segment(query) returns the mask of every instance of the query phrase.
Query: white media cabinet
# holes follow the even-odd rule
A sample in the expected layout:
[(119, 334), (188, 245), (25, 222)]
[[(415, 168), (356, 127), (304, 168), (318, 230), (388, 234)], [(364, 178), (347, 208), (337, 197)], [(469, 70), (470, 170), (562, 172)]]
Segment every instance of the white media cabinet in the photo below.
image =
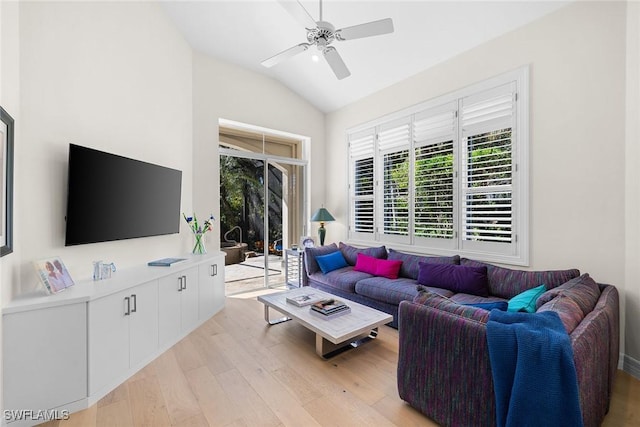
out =
[[(154, 267), (144, 266), (119, 270), (109, 279), (98, 281), (89, 280), (80, 282), (60, 293), (53, 295), (38, 294), (20, 297), (3, 307), (3, 391), (5, 416), (2, 424), (14, 426), (44, 422), (48, 419), (31, 420), (26, 417), (78, 411), (92, 405), (223, 308), (225, 301), (224, 268), (224, 253), (218, 252), (213, 254), (184, 256), (186, 260), (168, 267)], [(7, 419), (7, 411), (15, 411), (17, 421)]]

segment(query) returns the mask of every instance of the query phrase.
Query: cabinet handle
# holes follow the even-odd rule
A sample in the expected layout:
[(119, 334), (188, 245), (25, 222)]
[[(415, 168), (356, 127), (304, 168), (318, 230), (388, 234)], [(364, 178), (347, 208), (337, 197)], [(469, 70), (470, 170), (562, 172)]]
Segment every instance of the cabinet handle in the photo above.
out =
[(187, 288), (187, 276), (183, 276), (183, 288), (181, 289), (186, 290)]
[(126, 303), (126, 310), (124, 314), (126, 316), (130, 315), (131, 311), (130, 310), (130, 299), (129, 297), (125, 297), (124, 299)]
[(183, 276), (180, 276), (178, 279), (178, 290), (180, 293), (183, 289), (182, 280), (183, 280)]
[(135, 313), (137, 310), (137, 301), (136, 294), (132, 294), (131, 297), (131, 299), (133, 303), (133, 308), (131, 309), (131, 313)]
[(211, 276), (217, 276), (217, 264), (212, 264), (211, 267)]

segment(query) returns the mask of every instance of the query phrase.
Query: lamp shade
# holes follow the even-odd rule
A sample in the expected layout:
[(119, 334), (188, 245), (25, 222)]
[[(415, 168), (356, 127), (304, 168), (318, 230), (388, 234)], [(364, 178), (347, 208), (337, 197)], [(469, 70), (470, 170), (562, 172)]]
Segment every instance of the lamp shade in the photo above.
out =
[(326, 222), (335, 221), (335, 218), (323, 207), (317, 210), (313, 215), (311, 219), (312, 222)]

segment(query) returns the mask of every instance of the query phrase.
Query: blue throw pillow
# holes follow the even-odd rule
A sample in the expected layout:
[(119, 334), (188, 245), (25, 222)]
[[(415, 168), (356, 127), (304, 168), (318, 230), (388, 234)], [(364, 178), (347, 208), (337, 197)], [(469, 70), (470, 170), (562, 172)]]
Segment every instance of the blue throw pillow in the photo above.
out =
[(535, 312), (536, 308), (536, 302), (539, 297), (546, 291), (546, 285), (540, 285), (540, 286), (530, 289), (519, 294), (509, 300), (508, 305), (508, 310), (506, 311), (513, 312), (523, 311), (526, 312), (531, 313)]
[(334, 270), (342, 268), (348, 266), (348, 265), (344, 257), (340, 251), (336, 251), (326, 255), (317, 256), (316, 261), (324, 275)]

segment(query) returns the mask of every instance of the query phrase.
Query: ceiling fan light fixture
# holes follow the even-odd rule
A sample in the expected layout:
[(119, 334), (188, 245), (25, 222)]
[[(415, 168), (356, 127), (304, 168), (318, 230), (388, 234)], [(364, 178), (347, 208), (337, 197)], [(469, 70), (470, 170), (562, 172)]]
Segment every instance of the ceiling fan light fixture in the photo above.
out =
[[(300, 2), (300, 0), (295, 1), (287, 0), (277, 0), (287, 11), (307, 29), (307, 43), (302, 43), (263, 61), (262, 66), (270, 67), (294, 56), (315, 45), (318, 51), (322, 53), (334, 73), (339, 80), (346, 78), (351, 74), (341, 57), (331, 44), (335, 41), (342, 41), (368, 37), (391, 33), (394, 31), (392, 19), (388, 18), (343, 28), (336, 30), (332, 24), (323, 20), (322, 11), (322, 0), (319, 1), (320, 11), (320, 21), (315, 21)], [(313, 62), (318, 62), (320, 55), (315, 54), (311, 56)]]

